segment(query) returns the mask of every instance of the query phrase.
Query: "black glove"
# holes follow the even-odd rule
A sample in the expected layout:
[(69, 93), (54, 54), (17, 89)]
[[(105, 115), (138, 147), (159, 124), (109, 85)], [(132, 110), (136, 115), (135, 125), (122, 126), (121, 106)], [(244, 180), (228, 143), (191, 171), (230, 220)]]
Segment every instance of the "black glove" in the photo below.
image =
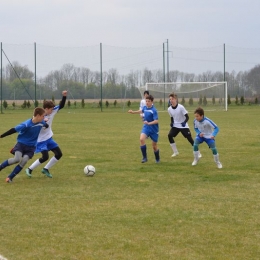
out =
[(186, 126), (186, 122), (185, 121), (181, 123), (182, 127), (185, 127)]

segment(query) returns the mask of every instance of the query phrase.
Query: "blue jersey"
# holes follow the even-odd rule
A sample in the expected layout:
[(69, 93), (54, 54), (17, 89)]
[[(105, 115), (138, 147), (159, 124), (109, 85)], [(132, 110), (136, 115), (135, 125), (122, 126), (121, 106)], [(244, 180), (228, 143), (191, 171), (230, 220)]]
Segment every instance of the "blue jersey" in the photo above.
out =
[[(151, 122), (155, 120), (158, 120), (158, 114), (156, 108), (152, 105), (151, 109), (145, 106), (143, 107), (142, 111), (144, 115), (144, 121)], [(157, 124), (149, 125), (144, 125), (144, 127), (149, 128), (149, 132), (156, 133), (160, 132), (159, 131), (159, 127), (158, 122)]]
[(38, 136), (42, 127), (46, 125), (45, 121), (42, 121), (38, 123), (33, 123), (31, 118), (21, 123), (15, 127), (16, 132), (18, 132), (17, 141), (28, 146), (36, 146)]

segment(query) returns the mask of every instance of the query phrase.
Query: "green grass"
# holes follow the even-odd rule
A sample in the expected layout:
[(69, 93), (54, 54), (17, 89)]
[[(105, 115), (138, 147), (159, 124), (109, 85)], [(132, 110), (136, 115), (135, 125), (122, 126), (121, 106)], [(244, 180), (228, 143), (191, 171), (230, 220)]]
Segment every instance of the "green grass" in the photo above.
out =
[[(260, 152), (259, 129), (260, 125), (259, 116), (260, 107), (256, 106), (230, 107), (228, 112), (210, 111), (205, 114), (221, 127), (216, 143), (224, 169), (217, 169), (211, 152), (204, 143), (200, 148), (203, 157), (195, 168), (191, 166), (193, 160), (192, 147), (180, 134), (176, 139), (180, 155), (172, 159), (167, 136), (170, 120), (166, 112), (159, 112), (160, 128), (159, 146), (161, 157), (161, 164), (155, 164), (150, 139), (147, 140), (148, 152), (148, 163), (141, 164), (141, 153), (139, 147), (139, 136), (142, 125), (138, 115), (131, 115), (115, 109), (106, 109), (101, 113), (99, 109), (62, 109), (53, 122), (54, 138), (59, 144), (63, 152), (62, 160), (52, 168), (53, 179), (45, 178), (38, 167), (33, 173), (33, 178), (29, 179), (22, 170), (11, 185), (3, 182), (14, 166), (1, 170), (0, 195), (0, 254), (11, 260), (18, 259), (83, 259), (132, 259), (222, 259), (259, 259), (260, 251), (260, 185), (259, 156)], [(0, 134), (30, 117), (33, 110), (19, 111), (6, 110), (1, 116)], [(16, 142), (16, 134), (0, 140), (0, 162), (10, 157), (9, 150)], [(88, 163), (96, 166), (96, 174), (93, 178), (84, 176), (83, 169)], [(193, 113), (191, 109), (189, 124), (192, 130)], [(36, 155), (26, 166), (40, 156)]]

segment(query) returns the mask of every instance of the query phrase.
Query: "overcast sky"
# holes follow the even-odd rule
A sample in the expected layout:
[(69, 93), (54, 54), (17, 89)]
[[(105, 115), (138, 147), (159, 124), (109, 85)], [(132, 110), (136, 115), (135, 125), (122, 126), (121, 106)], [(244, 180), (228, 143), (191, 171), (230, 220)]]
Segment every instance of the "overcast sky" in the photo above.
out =
[(189, 48), (207, 47), (225, 44), (239, 47), (256, 48), (260, 47), (260, 18), (259, 14), (260, 6), (260, 0), (130, 0), (6, 0), (2, 0), (0, 6), (0, 42), (17, 44), (34, 42), (41, 44), (55, 46), (87, 46), (101, 43), (114, 46), (134, 47), (158, 45), (169, 38), (170, 45)]

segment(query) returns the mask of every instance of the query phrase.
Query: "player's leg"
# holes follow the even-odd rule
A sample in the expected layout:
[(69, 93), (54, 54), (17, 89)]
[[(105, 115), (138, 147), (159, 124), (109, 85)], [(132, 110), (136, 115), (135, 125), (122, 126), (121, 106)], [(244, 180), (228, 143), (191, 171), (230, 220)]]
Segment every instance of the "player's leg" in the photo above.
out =
[(160, 162), (160, 158), (158, 144), (157, 146), (159, 135), (158, 133), (154, 133), (150, 135), (150, 136), (152, 140), (152, 147), (154, 152), (155, 158), (155, 162), (158, 163)]
[(50, 150), (54, 153), (54, 155), (46, 165), (43, 169), (47, 170), (47, 171), (59, 161), (62, 156), (62, 153), (59, 147), (56, 147), (53, 149)]
[(49, 157), (48, 150), (45, 150), (41, 151), (42, 156), (40, 156), (42, 157), (36, 160), (25, 170), (26, 174), (28, 177), (32, 177), (32, 171), (40, 165), (49, 159)]
[[(28, 155), (29, 154), (25, 154), (21, 159), (20, 163), (14, 168), (10, 175), (8, 175), (7, 179), (6, 177), (6, 182), (12, 182), (13, 178), (21, 171), (26, 164), (30, 158), (30, 154)], [(33, 156), (33, 153), (32, 154)]]
[(14, 157), (4, 161), (4, 162), (1, 163), (0, 167), (0, 171), (6, 167), (16, 163), (20, 162), (20, 161), (22, 157), (22, 152), (17, 150), (16, 152), (15, 150)]
[(141, 162), (143, 163), (147, 162), (147, 148), (145, 143), (145, 139), (146, 140), (148, 136), (144, 133), (142, 132), (140, 135), (140, 147), (143, 158)]
[(178, 128), (174, 127), (172, 127), (169, 132), (168, 135), (168, 139), (173, 152), (172, 156), (170, 157), (174, 157), (178, 155), (179, 153), (177, 149), (177, 147), (174, 139), (178, 134), (180, 130)]
[(192, 162), (192, 166), (198, 165), (197, 164), (200, 158), (199, 155), (199, 147), (200, 143), (204, 142), (203, 141), (203, 138), (202, 138), (198, 136), (197, 136), (194, 141), (193, 148), (194, 161)]
[(213, 139), (209, 139), (209, 141), (207, 143), (209, 147), (212, 151), (214, 160), (217, 165), (218, 168), (222, 168), (222, 165), (220, 161), (219, 160), (219, 155), (217, 149), (215, 145), (215, 140)]
[[(180, 130), (182, 131), (181, 132), (184, 138), (186, 138), (188, 141), (192, 146), (194, 145), (194, 141), (193, 139), (189, 128), (184, 128)], [(199, 152), (201, 151), (198, 151), (199, 157), (200, 158), (202, 157), (201, 153)]]

